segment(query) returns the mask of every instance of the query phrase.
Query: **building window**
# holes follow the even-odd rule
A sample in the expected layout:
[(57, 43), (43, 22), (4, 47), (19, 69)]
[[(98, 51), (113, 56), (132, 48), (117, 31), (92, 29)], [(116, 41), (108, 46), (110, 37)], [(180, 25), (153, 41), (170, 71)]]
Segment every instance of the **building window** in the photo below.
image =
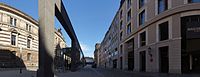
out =
[(121, 32), (120, 35), (120, 41), (121, 41), (123, 36), (123, 32)]
[(120, 31), (122, 29), (123, 25), (123, 19), (120, 23)]
[(145, 46), (146, 44), (146, 32), (144, 32), (140, 34), (140, 46)]
[(143, 7), (145, 3), (145, 0), (139, 0), (139, 8)]
[(127, 9), (129, 9), (131, 5), (131, 0), (127, 0)]
[(27, 53), (27, 61), (30, 61), (31, 59), (31, 53)]
[(15, 19), (11, 17), (10, 18), (10, 23), (12, 26), (16, 26), (17, 19)]
[(11, 35), (11, 45), (16, 45), (16, 35)]
[(158, 0), (158, 14), (163, 12), (168, 9), (168, 0)]
[(170, 39), (169, 38), (169, 32), (168, 25), (168, 21), (160, 24), (159, 25), (159, 40), (161, 41)]
[(18, 19), (14, 19), (14, 26), (16, 26), (17, 20)]
[(27, 39), (27, 48), (30, 48), (31, 40), (29, 39)]
[(145, 10), (143, 11), (139, 14), (139, 25), (143, 25), (145, 22)]
[(129, 10), (127, 16), (127, 21), (130, 21), (131, 19), (131, 10)]
[(123, 16), (123, 10), (121, 10), (120, 13), (120, 20)]
[(10, 22), (11, 26), (13, 23), (13, 19), (14, 18), (10, 17)]
[(196, 3), (200, 2), (200, 0), (188, 0), (189, 3)]
[(123, 45), (120, 45), (120, 54), (122, 54), (123, 50)]
[(29, 25), (29, 31), (31, 31), (31, 25)]
[(26, 29), (28, 32), (29, 27), (28, 23), (27, 25), (26, 23)]
[(131, 32), (131, 24), (132, 23), (128, 24), (127, 29), (127, 34), (130, 34)]

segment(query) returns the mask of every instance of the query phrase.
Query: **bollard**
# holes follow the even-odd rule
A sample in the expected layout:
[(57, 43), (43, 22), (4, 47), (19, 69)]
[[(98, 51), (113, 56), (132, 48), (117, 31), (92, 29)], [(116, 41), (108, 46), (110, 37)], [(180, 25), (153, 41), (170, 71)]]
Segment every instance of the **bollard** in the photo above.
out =
[(20, 68), (20, 75), (22, 72), (22, 68)]

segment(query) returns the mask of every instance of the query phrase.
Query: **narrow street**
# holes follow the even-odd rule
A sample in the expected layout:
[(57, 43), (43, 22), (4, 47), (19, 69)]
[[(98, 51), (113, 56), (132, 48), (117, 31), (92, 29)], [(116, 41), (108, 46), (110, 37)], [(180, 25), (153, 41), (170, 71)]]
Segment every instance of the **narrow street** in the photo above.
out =
[[(199, 74), (183, 74), (185, 75), (171, 74), (155, 73), (151, 73), (143, 72), (145, 73), (140, 72), (136, 72), (124, 71), (109, 69), (95, 68), (91, 68), (91, 66), (85, 66), (87, 67), (83, 68), (80, 70), (76, 72), (72, 72), (68, 71), (68, 72), (57, 73), (55, 74), (56, 76), (54, 77), (199, 77)], [(0, 77), (36, 77), (36, 71), (31, 71), (23, 70), (23, 71), (20, 75), (19, 70), (9, 70), (7, 71), (1, 71), (0, 73)]]
[(57, 77), (199, 77), (199, 75), (191, 74), (193, 75), (186, 74), (188, 75), (183, 74), (185, 75), (172, 74), (168, 74), (156, 73), (145, 73), (147, 72), (143, 73), (135, 72), (130, 72), (117, 70), (109, 69), (95, 68), (91, 68), (91, 66), (86, 66), (86, 67), (76, 72), (61, 73), (57, 75), (59, 76)]

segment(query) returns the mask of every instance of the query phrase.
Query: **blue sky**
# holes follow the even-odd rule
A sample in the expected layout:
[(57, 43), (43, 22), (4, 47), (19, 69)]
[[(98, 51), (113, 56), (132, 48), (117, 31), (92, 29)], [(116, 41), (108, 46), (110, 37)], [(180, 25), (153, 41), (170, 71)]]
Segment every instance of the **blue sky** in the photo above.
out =
[[(120, 0), (63, 0), (69, 16), (72, 23), (77, 36), (80, 43), (85, 56), (89, 56), (91, 57), (93, 56), (93, 52), (95, 48), (95, 43), (100, 42), (101, 42), (112, 21), (112, 20), (118, 9), (119, 8)], [(38, 20), (38, 0), (0, 0), (0, 2), (7, 4), (20, 10), (33, 17), (34, 19)], [(68, 46), (70, 46), (71, 43), (69, 38), (67, 34), (65, 32), (63, 28), (62, 30), (63, 34), (66, 40)], [(55, 19), (56, 20), (55, 27), (57, 28), (61, 28), (63, 27), (59, 25), (61, 24)]]

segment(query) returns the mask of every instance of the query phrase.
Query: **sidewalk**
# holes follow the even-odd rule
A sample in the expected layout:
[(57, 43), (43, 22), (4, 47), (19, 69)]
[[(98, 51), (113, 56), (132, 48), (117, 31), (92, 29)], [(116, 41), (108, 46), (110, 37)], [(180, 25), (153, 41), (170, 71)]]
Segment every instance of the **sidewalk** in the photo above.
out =
[(134, 71), (122, 70), (118, 69), (106, 68), (96, 68), (99, 69), (107, 70), (111, 71), (122, 72), (131, 73), (135, 75), (138, 75), (142, 77), (200, 77), (200, 74), (194, 73), (196, 74), (176, 74), (168, 73), (164, 73), (150, 72), (138, 72)]

